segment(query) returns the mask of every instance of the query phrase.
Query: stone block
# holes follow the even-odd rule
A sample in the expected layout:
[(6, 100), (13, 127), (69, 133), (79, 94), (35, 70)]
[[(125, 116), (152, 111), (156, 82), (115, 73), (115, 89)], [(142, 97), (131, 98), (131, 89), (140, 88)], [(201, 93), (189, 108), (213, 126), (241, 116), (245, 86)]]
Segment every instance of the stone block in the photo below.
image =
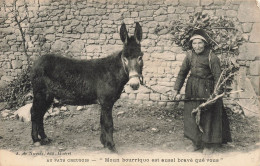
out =
[(139, 14), (138, 12), (131, 12), (131, 18), (137, 18)]
[(149, 98), (150, 94), (137, 94), (136, 99), (139, 100), (149, 100)]
[(169, 6), (167, 12), (169, 14), (171, 14), (175, 12), (176, 8), (177, 7)]
[(167, 103), (168, 102), (158, 102), (157, 106), (158, 105), (160, 107), (166, 107)]
[(0, 69), (0, 79), (5, 73), (6, 72), (2, 69)]
[(179, 4), (179, 0), (166, 0), (163, 2), (167, 5), (173, 6), (177, 6)]
[(187, 13), (193, 13), (195, 11), (194, 7), (187, 7), (186, 12)]
[(252, 42), (256, 42), (260, 43), (260, 23), (254, 23), (252, 29), (252, 31), (251, 31), (249, 40)]
[(133, 25), (135, 21), (134, 18), (124, 18), (124, 23), (128, 25)]
[(225, 10), (221, 9), (217, 9), (215, 14), (217, 15), (215, 16), (225, 16), (226, 14), (225, 15)]
[(11, 76), (3, 76), (2, 75), (1, 80), (7, 82), (11, 82), (14, 78)]
[(134, 100), (136, 99), (136, 94), (132, 93), (131, 93), (128, 95), (129, 99)]
[(7, 35), (6, 38), (7, 41), (14, 40), (17, 38), (16, 35)]
[(200, 4), (200, 0), (191, 0), (193, 1), (189, 0), (180, 0), (180, 5), (185, 6), (199, 6)]
[(45, 36), (46, 39), (50, 41), (55, 41), (55, 35), (53, 34), (49, 34)]
[(160, 15), (164, 15), (168, 13), (165, 8), (160, 8), (153, 13), (158, 16)]
[(251, 62), (249, 69), (249, 71), (250, 75), (255, 76), (259, 76), (260, 74), (260, 61), (253, 61), (255, 62)]
[(8, 84), (4, 81), (0, 80), (0, 89), (6, 88)]
[(153, 17), (154, 11), (152, 10), (146, 10), (144, 11), (140, 11), (139, 13), (139, 17)]
[(172, 89), (172, 87), (168, 87), (157, 85), (153, 86), (152, 85), (152, 89), (153, 89), (161, 93), (166, 93), (171, 91)]
[(117, 52), (121, 50), (122, 50), (123, 46), (121, 45), (103, 45), (102, 48), (102, 52), (107, 54), (108, 55), (113, 54), (111, 53)]
[(79, 21), (75, 19), (73, 19), (70, 24), (70, 26), (76, 26), (80, 24), (80, 21)]
[(120, 97), (122, 99), (128, 99), (129, 98), (127, 93), (122, 93)]
[(110, 13), (109, 16), (109, 20), (115, 20), (115, 21), (123, 19), (122, 18), (122, 14), (120, 13)]
[(10, 50), (10, 46), (8, 44), (4, 42), (0, 42), (0, 46), (1, 52), (5, 52)]
[(104, 9), (96, 9), (96, 12), (97, 14), (102, 16), (106, 14), (106, 10)]
[(59, 40), (56, 40), (52, 46), (52, 50), (58, 51), (63, 50), (67, 50), (68, 46), (67, 43)]
[(151, 93), (150, 95), (150, 99), (155, 101), (159, 101), (160, 99), (160, 94), (156, 93)]
[(124, 91), (129, 94), (130, 93), (137, 93), (137, 91), (134, 91), (128, 84), (126, 87), (125, 85)]
[(85, 16), (89, 16), (97, 14), (96, 13), (96, 9), (94, 8), (86, 8), (80, 11), (80, 15)]
[(89, 33), (88, 35), (88, 39), (96, 40), (99, 39), (100, 34), (96, 33)]
[(242, 27), (244, 33), (248, 33), (251, 32), (253, 23), (244, 23), (243, 22)]
[(113, 28), (103, 28), (102, 33), (107, 34), (115, 33), (117, 31)]
[(96, 52), (100, 53), (101, 51), (101, 46), (99, 45), (90, 45), (86, 46), (86, 52), (91, 53), (95, 53)]
[(154, 20), (158, 22), (164, 22), (168, 20), (168, 16), (166, 15), (162, 15), (154, 17)]
[(235, 10), (226, 10), (226, 15), (229, 17), (236, 17), (237, 15), (237, 11)]
[(12, 63), (12, 68), (15, 69), (20, 69), (21, 68), (23, 64), (22, 61), (18, 60), (13, 60)]
[(224, 5), (226, 1), (227, 0), (214, 0), (214, 4), (217, 5)]
[(146, 94), (151, 93), (151, 90), (143, 86), (140, 86), (138, 90), (136, 90), (138, 94), (139, 93)]
[(259, 80), (260, 82), (259, 76), (250, 76), (249, 78), (251, 83), (253, 87), (255, 92), (257, 93), (255, 94), (259, 96), (260, 95)]
[(186, 54), (177, 54), (176, 56), (176, 60), (179, 61), (183, 61), (186, 56)]
[(74, 30), (73, 28), (72, 33), (79, 33), (83, 34), (85, 31), (85, 27), (84, 26), (80, 24), (81, 25), (78, 25)]
[(243, 45), (239, 47), (239, 53), (238, 60), (255, 60), (257, 56), (259, 59), (260, 55), (260, 43), (244, 43)]
[(39, 4), (42, 6), (46, 6), (50, 4), (52, 1), (53, 0), (39, 0)]
[(79, 34), (65, 34), (64, 37), (66, 38), (79, 39), (81, 35)]
[(69, 49), (71, 52), (79, 53), (83, 51), (85, 43), (85, 41), (83, 40), (76, 40), (70, 44)]
[(209, 5), (213, 4), (213, 0), (201, 0), (201, 5), (205, 6), (209, 6)]
[(185, 13), (186, 9), (186, 7), (182, 6), (178, 6), (175, 11), (176, 14), (181, 14)]
[(178, 54), (183, 52), (182, 48), (181, 47), (177, 47), (173, 46), (174, 47), (171, 47), (170, 51), (174, 52), (172, 53), (177, 53)]
[(238, 11), (238, 16), (237, 16), (240, 22), (260, 22), (260, 11), (255, 2), (256, 1), (243, 1), (240, 5)]
[(13, 31), (15, 31), (11, 28), (1, 28), (1, 33), (4, 34), (8, 35), (13, 34)]
[(171, 21), (179, 20), (180, 15), (178, 14), (168, 14), (168, 20)]
[(214, 10), (204, 10), (203, 9), (202, 14), (208, 14), (210, 16), (215, 16), (215, 14)]
[(158, 67), (158, 74), (164, 74), (165, 72), (165, 71), (164, 67)]
[(173, 83), (171, 82), (158, 82), (158, 85), (168, 87), (173, 87)]
[(165, 52), (162, 58), (163, 59), (169, 61), (175, 61), (176, 59), (176, 55), (172, 52)]
[(149, 106), (147, 107), (152, 106), (156, 105), (156, 102), (152, 101), (148, 101), (144, 100), (143, 102), (142, 100), (142, 105), (145, 106)]

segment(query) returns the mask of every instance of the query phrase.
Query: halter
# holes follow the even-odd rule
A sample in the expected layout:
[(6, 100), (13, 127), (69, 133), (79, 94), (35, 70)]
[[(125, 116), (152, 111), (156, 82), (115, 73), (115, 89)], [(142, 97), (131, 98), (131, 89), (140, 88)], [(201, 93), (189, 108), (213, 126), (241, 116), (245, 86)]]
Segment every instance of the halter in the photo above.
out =
[[(141, 86), (142, 84), (143, 86), (143, 75), (141, 74), (134, 74), (136, 75), (132, 75), (129, 77), (129, 81), (131, 78), (135, 78), (135, 77), (139, 78)], [(121, 55), (121, 59), (126, 76), (127, 74), (128, 76), (128, 72), (126, 71), (126, 67), (122, 57), (122, 53)]]
[(126, 70), (125, 64), (122, 57), (122, 53), (121, 55), (121, 59), (124, 70), (126, 75), (128, 75), (127, 71)]

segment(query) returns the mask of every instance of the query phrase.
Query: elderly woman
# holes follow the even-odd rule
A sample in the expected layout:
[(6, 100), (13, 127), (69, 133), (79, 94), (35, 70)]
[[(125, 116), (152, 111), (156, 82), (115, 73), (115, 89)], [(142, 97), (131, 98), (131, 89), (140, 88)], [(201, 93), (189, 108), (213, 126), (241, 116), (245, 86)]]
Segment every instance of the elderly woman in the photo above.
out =
[[(213, 92), (215, 86), (219, 78), (221, 73), (220, 62), (219, 58), (213, 53), (209, 47), (207, 34), (202, 30), (195, 30), (190, 40), (190, 46), (191, 50), (188, 51), (186, 56), (183, 62), (176, 81), (174, 86), (174, 90), (173, 94), (174, 98), (180, 98), (179, 92), (183, 85), (186, 77), (190, 71), (190, 75), (186, 83), (185, 96), (186, 99), (195, 98), (208, 98)], [(186, 101), (184, 104), (184, 136), (191, 140), (192, 140), (192, 145), (187, 148), (190, 151), (195, 151), (203, 148), (203, 153), (208, 154), (213, 153), (214, 149), (223, 143), (231, 142), (231, 136), (230, 132), (228, 119), (226, 113), (223, 108), (223, 103), (221, 98), (215, 103), (206, 108), (208, 110), (202, 111), (200, 123), (204, 131), (203, 134), (199, 129), (195, 120), (195, 115), (191, 115), (192, 110), (198, 107), (203, 101)]]

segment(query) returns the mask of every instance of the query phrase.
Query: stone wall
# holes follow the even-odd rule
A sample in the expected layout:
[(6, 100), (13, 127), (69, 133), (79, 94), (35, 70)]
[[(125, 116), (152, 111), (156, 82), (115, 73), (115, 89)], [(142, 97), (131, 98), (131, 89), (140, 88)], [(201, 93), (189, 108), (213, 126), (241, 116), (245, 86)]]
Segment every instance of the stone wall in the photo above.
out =
[[(242, 32), (246, 42), (240, 49), (240, 54), (238, 58), (242, 73), (246, 74), (251, 80), (257, 94), (259, 95), (259, 68), (260, 46), (260, 12), (254, 1), (224, 0), (133, 0), (71, 0), (26, 0), (28, 3), (28, 11), (24, 6), (23, 0), (17, 2), (17, 6), (21, 19), (27, 15), (29, 18), (24, 20), (21, 25), (25, 33), (26, 45), (28, 51), (29, 59), (33, 61), (41, 54), (48, 52), (58, 52), (66, 56), (82, 59), (90, 59), (103, 57), (108, 55), (115, 51), (123, 49), (119, 34), (119, 29), (122, 22), (126, 23), (130, 34), (133, 34), (134, 28), (134, 22), (139, 22), (143, 28), (143, 33), (142, 50), (144, 53), (144, 81), (154, 89), (163, 93), (170, 93), (173, 88), (174, 82), (182, 61), (185, 56), (185, 52), (171, 41), (171, 35), (164, 30), (160, 31), (157, 36), (155, 32), (157, 25), (168, 24), (171, 20), (186, 19), (191, 14), (201, 11), (210, 15), (225, 16), (232, 18), (236, 24), (237, 28)], [(7, 83), (17, 76), (28, 63), (28, 60), (23, 51), (21, 34), (16, 23), (14, 22), (11, 11), (13, 4), (8, 0), (0, 0), (1, 13), (0, 18), (0, 64), (1, 68), (0, 75), (1, 79), (0, 84), (2, 85)], [(136, 91), (132, 91), (127, 85), (121, 98), (132, 100), (140, 104), (157, 104), (161, 106), (172, 106), (163, 100), (167, 100), (166, 96), (151, 91), (143, 87)]]

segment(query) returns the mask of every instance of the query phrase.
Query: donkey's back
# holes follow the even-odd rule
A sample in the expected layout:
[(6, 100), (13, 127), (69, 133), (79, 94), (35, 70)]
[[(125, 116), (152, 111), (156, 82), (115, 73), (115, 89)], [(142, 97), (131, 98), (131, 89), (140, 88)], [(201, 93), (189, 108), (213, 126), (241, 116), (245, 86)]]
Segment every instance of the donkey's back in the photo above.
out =
[(32, 81), (34, 93), (45, 93), (50, 99), (56, 97), (62, 103), (74, 105), (83, 105), (96, 103), (97, 95), (97, 90), (100, 80), (103, 82), (107, 80), (102, 80), (102, 78), (107, 73), (110, 61), (116, 58), (115, 55), (105, 58), (98, 59), (92, 60), (78, 60), (70, 58), (63, 57), (59, 55), (52, 54), (48, 54), (41, 57), (34, 63), (32, 70)]

